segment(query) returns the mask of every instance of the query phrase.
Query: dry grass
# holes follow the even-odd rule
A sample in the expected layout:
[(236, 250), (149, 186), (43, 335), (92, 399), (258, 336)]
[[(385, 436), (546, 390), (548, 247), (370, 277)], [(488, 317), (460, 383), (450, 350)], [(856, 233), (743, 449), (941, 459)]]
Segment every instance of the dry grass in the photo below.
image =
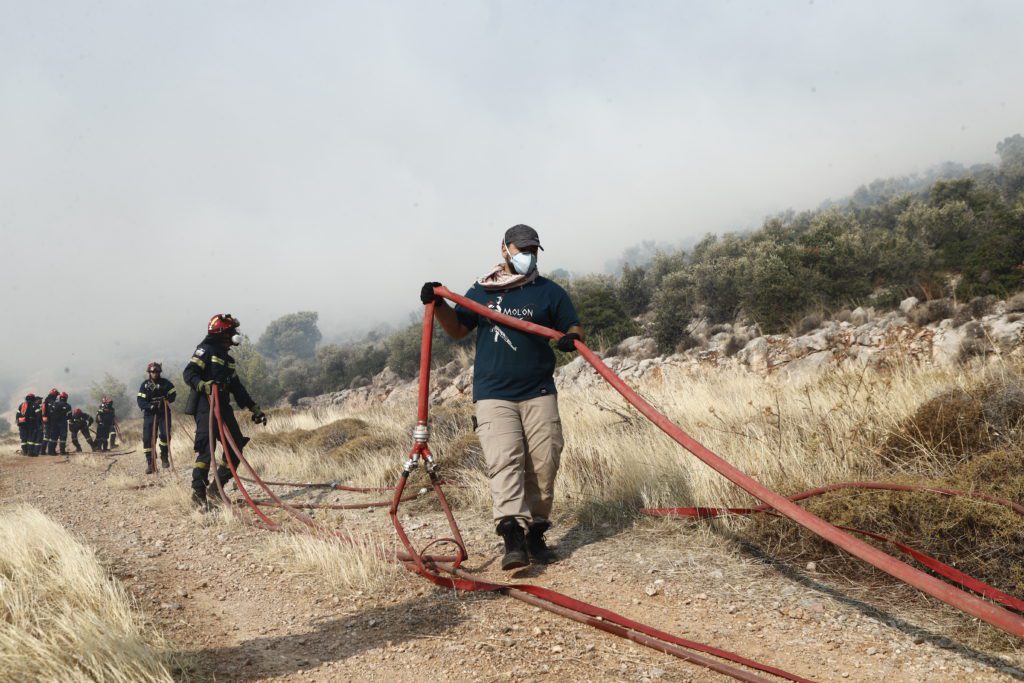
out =
[[(777, 491), (788, 494), (829, 483), (853, 480), (901, 481), (992, 492), (1019, 500), (1024, 494), (1024, 455), (1015, 447), (1024, 431), (1024, 367), (1019, 358), (1006, 356), (941, 368), (897, 364), (887, 369), (840, 370), (802, 380), (716, 369), (654, 373), (638, 388), (647, 399), (682, 428), (732, 464)], [(756, 501), (678, 446), (605, 386), (564, 391), (559, 402), (567, 441), (558, 481), (556, 519), (596, 527), (637, 518), (641, 506), (746, 506)], [(1024, 595), (1024, 535), (1019, 517), (989, 505), (928, 495), (845, 492), (808, 502), (810, 509), (828, 520), (894, 536), (1012, 592)], [(253, 440), (246, 452), (264, 475), (293, 480), (331, 480), (368, 486), (393, 485), (410, 446), (416, 408), (409, 400), (350, 413), (338, 408), (280, 416), (270, 438)], [(431, 446), (446, 478), (463, 484), (448, 490), (454, 505), (484, 515), (491, 507), (479, 444), (471, 428), (472, 406), (464, 402), (433, 408)], [(713, 529), (730, 529), (729, 537), (752, 538), (782, 560), (817, 560), (823, 568), (864, 579), (862, 564), (833, 560), (839, 553), (786, 521), (732, 518), (715, 522)], [(327, 434), (345, 434), (342, 444), (332, 444)], [(320, 567), (345, 561), (335, 558)]]
[(171, 682), (174, 668), (166, 643), (133, 606), (128, 593), (105, 573), (91, 550), (75, 540), (66, 530), (32, 507), (18, 507), (0, 512), (0, 682), (49, 681), (76, 682)]
[[(929, 477), (946, 476), (966, 454), (986, 449), (992, 437), (976, 421), (998, 419), (1009, 433), (1024, 410), (1024, 391), (985, 393), (996, 372), (1008, 386), (1024, 386), (1020, 369), (1002, 360), (1003, 366), (984, 374), (975, 365), (956, 368), (901, 367), (891, 371), (843, 370), (801, 382), (762, 377), (742, 371), (710, 370), (659, 375), (639, 387), (642, 394), (686, 431), (734, 465), (769, 486), (784, 492), (852, 478), (884, 478), (896, 475)], [(566, 441), (559, 478), (559, 506), (564, 513), (598, 508), (634, 511), (641, 506), (746, 504), (752, 499), (680, 447), (630, 407), (608, 387), (566, 390), (559, 396)], [(393, 485), (410, 446), (416, 408), (411, 402), (375, 406), (355, 414), (335, 407), (280, 417), (268, 437), (258, 436), (245, 451), (264, 476), (297, 480), (337, 480), (369, 486)], [(488, 503), (479, 446), (471, 427), (472, 405), (455, 403), (433, 409), (431, 446), (445, 477), (471, 484), (476, 492), (457, 492), (455, 497), (464, 504)], [(945, 396), (969, 396), (970, 420), (929, 398)], [(327, 448), (313, 444), (338, 430), (350, 437), (340, 446)], [(895, 443), (913, 453), (893, 457)], [(935, 424), (946, 418), (952, 426)]]
[(397, 583), (406, 582), (411, 583), (418, 580), (398, 564), (383, 558), (394, 554), (395, 547), (361, 536), (355, 536), (352, 545), (329, 538), (320, 538), (301, 533), (295, 534), (271, 534), (268, 538), (268, 550), (270, 555), (290, 567), (297, 573), (316, 577), (318, 584), (332, 591), (362, 591), (366, 592), (395, 591)]

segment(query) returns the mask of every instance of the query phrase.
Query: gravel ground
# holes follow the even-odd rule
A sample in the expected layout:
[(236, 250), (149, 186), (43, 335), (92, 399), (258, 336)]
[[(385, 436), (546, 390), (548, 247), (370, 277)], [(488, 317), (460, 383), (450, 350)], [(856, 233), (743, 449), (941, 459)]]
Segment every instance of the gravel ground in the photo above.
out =
[[(28, 458), (7, 454), (0, 458), (0, 495), (6, 503), (27, 503), (40, 508), (99, 551), (103, 562), (137, 599), (141, 607), (179, 648), (188, 664), (181, 678), (219, 681), (466, 680), (717, 681), (726, 678), (500, 595), (451, 593), (404, 574), (386, 592), (332, 591), (314, 576), (297, 572), (289, 561), (267, 552), (270, 532), (187, 513), (165, 487), (186, 487), (186, 469), (142, 491), (110, 487), (110, 476), (141, 473), (140, 457), (123, 456), (106, 470), (80, 459)], [(661, 520), (593, 527), (558, 526), (549, 534), (565, 559), (552, 566), (519, 571), (510, 579), (549, 587), (690, 639), (724, 648), (816, 680), (887, 681), (996, 681), (1021, 679), (1022, 653), (996, 653), (968, 646), (950, 636), (969, 622), (908, 590), (857, 585), (821, 575), (809, 568), (781, 566), (706, 529)], [(493, 567), (500, 548), (488, 521), (473, 513), (457, 512), (472, 556), (467, 568), (495, 579), (511, 578)], [(418, 541), (448, 534), (443, 518), (425, 501), (407, 507)], [(388, 538), (394, 535), (384, 509), (347, 511), (344, 526)], [(359, 500), (335, 494), (331, 500)]]

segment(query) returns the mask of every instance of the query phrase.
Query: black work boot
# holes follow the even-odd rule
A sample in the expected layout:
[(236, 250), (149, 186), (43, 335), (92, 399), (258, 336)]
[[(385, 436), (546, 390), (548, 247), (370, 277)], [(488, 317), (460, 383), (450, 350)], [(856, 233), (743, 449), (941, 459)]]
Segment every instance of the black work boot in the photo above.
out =
[(161, 468), (167, 469), (170, 467), (168, 450), (165, 448), (161, 448), (160, 456)]
[(540, 520), (530, 524), (526, 536), (526, 545), (531, 561), (538, 564), (550, 564), (557, 561), (557, 557), (546, 544), (544, 535), (551, 525), (547, 520)]
[(216, 484), (215, 482), (209, 484), (206, 490), (206, 497), (211, 505), (217, 505), (221, 503), (221, 496)]
[(504, 539), (505, 552), (501, 564), (502, 570), (511, 570), (529, 566), (529, 559), (526, 546), (526, 540), (524, 530), (515, 517), (505, 517), (497, 524), (496, 533)]
[(192, 506), (204, 512), (210, 510), (210, 504), (206, 495), (206, 489), (198, 489), (194, 488), (192, 491), (192, 495), (191, 500)]
[(155, 470), (151, 461), (147, 458), (146, 464), (146, 468), (144, 474), (148, 475), (153, 474)]

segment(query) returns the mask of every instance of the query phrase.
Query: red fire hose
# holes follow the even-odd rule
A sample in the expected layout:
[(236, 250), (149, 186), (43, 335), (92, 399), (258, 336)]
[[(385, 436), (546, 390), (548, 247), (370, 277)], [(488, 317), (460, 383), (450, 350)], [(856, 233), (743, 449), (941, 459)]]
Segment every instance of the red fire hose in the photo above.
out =
[[(1024, 638), (1024, 618), (966, 592), (911, 566), (823, 520), (745, 474), (695, 440), (653, 407), (622, 381), (585, 344), (576, 340), (576, 349), (614, 389), (647, 418), (696, 457), (738, 486), (774, 510), (875, 567), (950, 605), (1020, 638)], [(495, 322), (526, 332), (557, 340), (562, 334), (552, 329), (506, 316), (450, 291), (444, 287), (435, 287), (435, 293)]]
[[(460, 568), (468, 554), (441, 487), (429, 445), (428, 413), (429, 375), (434, 303), (425, 306), (417, 421), (413, 446), (394, 493), (389, 513), (403, 549), (392, 558), (436, 584), (461, 590), (497, 591), (747, 682), (764, 679), (755, 674), (697, 653), (704, 653), (797, 682), (807, 679), (712, 647), (688, 641), (553, 591), (536, 586), (499, 584), (480, 579)], [(747, 476), (694, 440), (625, 385), (582, 342), (576, 341), (577, 350), (626, 399), (667, 434), (708, 465), (766, 504), (750, 510), (784, 515), (867, 562), (941, 600), (1019, 637), (1024, 635), (1024, 621), (1019, 616), (943, 582), (908, 565), (819, 518)], [(425, 467), (452, 532), (451, 538), (434, 540), (421, 550), (414, 548), (396, 514), (409, 478), (422, 462)], [(352, 542), (345, 534), (324, 528), (291, 505), (281, 500), (248, 462), (223, 423), (220, 413), (219, 389), (215, 385), (210, 401), (211, 465), (215, 463), (214, 419), (226, 453), (234, 453), (252, 476), (244, 481), (254, 482), (270, 497), (270, 502), (252, 500), (230, 456), (224, 458), (244, 498), (266, 528), (279, 531), (282, 527), (259, 509), (261, 505), (278, 507), (316, 533)], [(556, 339), (562, 334), (547, 328), (499, 314), (438, 286), (434, 292), (498, 323), (530, 333)], [(426, 552), (440, 543), (455, 546), (455, 556), (437, 556)], [(724, 512), (714, 508), (692, 508), (696, 517), (710, 517)], [(678, 508), (650, 513), (682, 517), (684, 508)], [(955, 495), (960, 492), (931, 490), (944, 495)], [(973, 497), (1000, 502), (980, 494)], [(223, 500), (228, 500), (216, 478)], [(825, 489), (851, 487), (844, 484)], [(984, 593), (998, 600), (1001, 596)], [(320, 485), (335, 488), (335, 484)]]
[[(438, 585), (465, 591), (495, 591), (666, 653), (743, 681), (766, 681), (763, 677), (721, 661), (715, 657), (798, 682), (808, 683), (808, 679), (743, 657), (737, 654), (677, 637), (611, 612), (544, 588), (526, 585), (506, 585), (479, 579), (459, 567), (467, 556), (465, 545), (444, 494), (427, 443), (427, 423), (432, 305), (425, 312), (425, 347), (421, 357), (421, 386), (417, 428), (414, 432), (415, 442), (395, 491), (389, 513), (405, 551), (390, 557)], [(414, 549), (398, 518), (397, 512), (407, 480), (422, 459), (425, 463), (434, 490), (452, 531), (452, 538), (434, 540), (421, 550)], [(277, 531), (283, 528), (264, 513), (248, 493), (229, 453), (233, 453), (250, 474), (245, 480), (254, 482), (272, 499), (273, 503), (320, 536), (329, 537), (352, 543), (351, 538), (339, 532), (327, 529), (280, 499), (260, 477), (234, 441), (221, 416), (219, 388), (214, 385), (210, 400), (211, 467), (215, 465), (214, 426), (225, 449), (225, 460), (245, 501), (259, 517), (262, 527)], [(438, 556), (426, 552), (438, 544), (454, 545), (457, 553), (453, 556)], [(215, 474), (215, 480), (223, 500), (229, 502)]]

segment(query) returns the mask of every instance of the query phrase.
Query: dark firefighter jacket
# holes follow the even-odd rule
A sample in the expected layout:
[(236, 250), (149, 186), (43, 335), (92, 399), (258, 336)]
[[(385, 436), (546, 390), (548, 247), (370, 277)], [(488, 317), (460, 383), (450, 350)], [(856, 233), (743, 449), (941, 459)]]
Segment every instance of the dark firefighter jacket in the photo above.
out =
[(115, 412), (112, 405), (106, 406), (101, 405), (96, 415), (96, 420), (98, 427), (113, 428), (115, 420)]
[(41, 414), (43, 423), (49, 423), (49, 419), (57, 400), (57, 396), (48, 396), (43, 401)]
[(69, 426), (73, 429), (79, 429), (77, 430), (85, 429), (91, 426), (95, 420), (84, 412), (77, 416), (72, 415), (69, 421)]
[(59, 425), (67, 422), (72, 412), (72, 408), (67, 401), (58, 399), (50, 408), (51, 421), (56, 424)]
[[(183, 373), (184, 380), (195, 391), (201, 381), (213, 380), (220, 387), (222, 392), (229, 392), (234, 398), (237, 405), (244, 409), (251, 409), (257, 405), (242, 384), (236, 372), (235, 362), (226, 349), (211, 336), (207, 336), (195, 351)], [(209, 411), (209, 399), (207, 395), (199, 393), (199, 411)], [(227, 405), (227, 396), (223, 402)]]
[(154, 382), (148, 379), (143, 382), (139, 389), (137, 396), (137, 403), (139, 407), (144, 413), (153, 414), (158, 412), (162, 414), (162, 407), (154, 409), (153, 404), (165, 398), (168, 402), (173, 402), (176, 397), (176, 390), (173, 384), (167, 379), (161, 377)]
[(17, 414), (17, 423), (20, 425), (33, 424), (37, 418), (39, 409), (38, 405), (33, 401), (23, 401), (20, 405)]

